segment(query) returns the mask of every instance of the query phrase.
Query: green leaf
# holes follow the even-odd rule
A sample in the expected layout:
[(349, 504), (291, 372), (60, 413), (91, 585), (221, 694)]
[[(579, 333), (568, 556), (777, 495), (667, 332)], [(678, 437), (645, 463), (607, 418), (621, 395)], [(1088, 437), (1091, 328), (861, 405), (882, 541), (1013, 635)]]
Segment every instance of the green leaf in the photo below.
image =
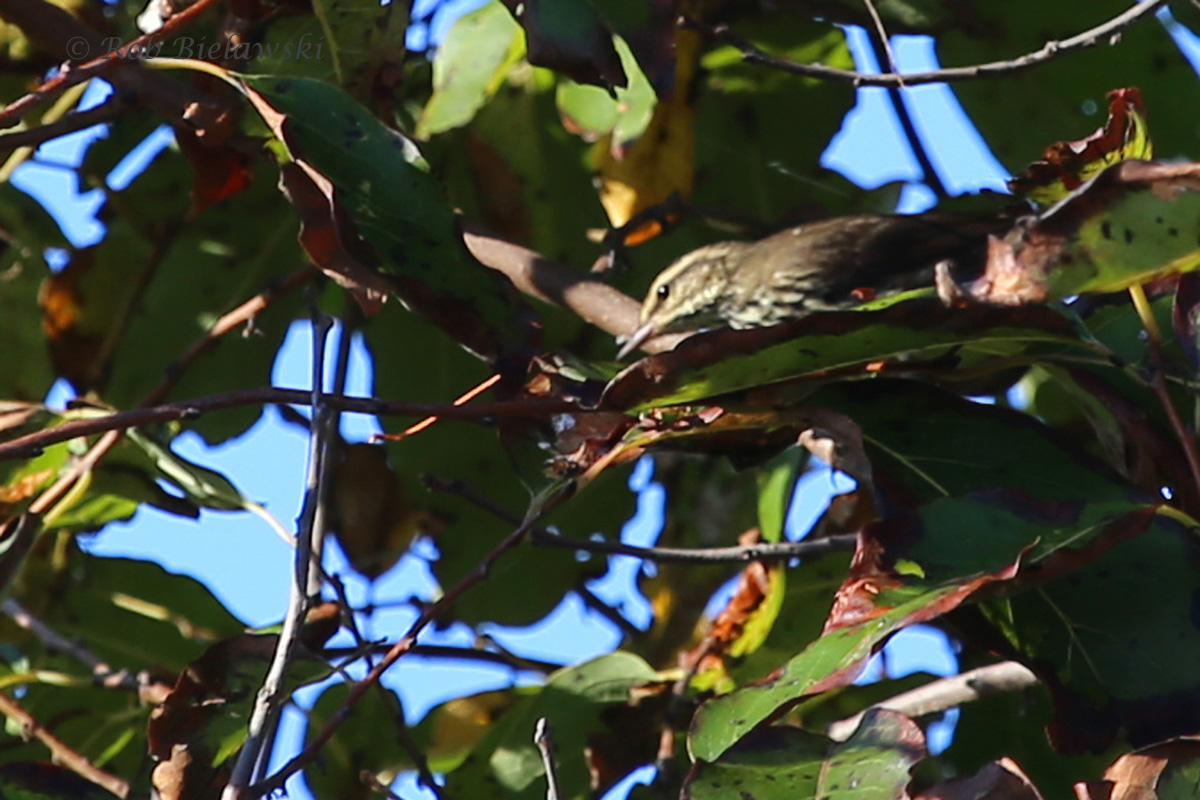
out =
[[(602, 406), (639, 411), (663, 405), (678, 404), (786, 380), (822, 377), (834, 370), (862, 369), (867, 364), (902, 357), (909, 361), (948, 358), (958, 369), (1021, 353), (1034, 344), (1061, 345), (1078, 344), (1078, 336), (1064, 317), (1046, 307), (1003, 308), (980, 305), (949, 309), (934, 298), (916, 298), (892, 303), (883, 309), (819, 312), (782, 325), (748, 330), (721, 330), (689, 337), (672, 351), (643, 359), (622, 372), (606, 387)], [(933, 362), (942, 370), (947, 362)]]
[(55, 374), (46, 350), (43, 329), (43, 314), (38, 302), (39, 288), (50, 272), (42, 253), (46, 247), (67, 247), (67, 242), (50, 216), (28, 196), (6, 182), (0, 186), (0, 230), (5, 240), (0, 246), (0, 338), (6, 343), (0, 349), (0, 398), (41, 402), (53, 383)]
[(437, 49), (433, 61), (433, 93), (422, 112), (415, 135), (423, 139), (468, 123), (500, 87), (508, 73), (523, 55), (524, 49), (519, 26), (501, 2), (491, 2), (457, 20)]
[(782, 542), (785, 521), (793, 499), (795, 485), (808, 460), (808, 451), (800, 447), (793, 447), (786, 450), (758, 471), (758, 518), (763, 540), (769, 542)]
[(509, 294), (505, 279), (471, 259), (458, 234), (453, 211), (439, 182), (425, 170), (424, 162), (412, 141), (386, 126), (346, 93), (322, 81), (253, 76), (239, 76), (250, 96), (293, 157), (332, 182), (331, 204), (346, 213), (379, 262), (379, 270), (391, 277), (397, 293), (409, 307), (427, 317), (474, 352), (490, 359), (525, 348), (532, 334), (527, 316)]
[(925, 756), (924, 736), (913, 721), (897, 712), (886, 710), (871, 710), (865, 717), (853, 736), (844, 743), (834, 744), (824, 737), (798, 730), (781, 727), (768, 728), (729, 751), (715, 763), (700, 763), (688, 777), (685, 792), (690, 799), (705, 800), (735, 796), (752, 797), (762, 800), (805, 800), (809, 799), (848, 800), (855, 798), (893, 798), (905, 796), (910, 768)]
[(954, 608), (981, 586), (1009, 575), (1005, 573), (937, 587), (915, 583), (889, 593), (890, 609), (862, 622), (837, 629), (822, 636), (791, 660), (770, 680), (709, 701), (700, 707), (693, 720), (688, 743), (693, 759), (714, 762), (755, 727), (798, 698), (849, 683), (857, 674), (863, 663), (895, 631), (907, 625), (925, 621)]
[[(399, 696), (391, 690), (376, 685), (355, 707), (349, 718), (340, 726), (322, 750), (321, 764), (314, 764), (303, 772), (305, 784), (315, 797), (342, 800), (367, 800), (378, 796), (373, 787), (362, 779), (363, 770), (368, 772), (385, 785), (389, 785), (400, 769), (409, 767), (411, 759), (400, 743), (404, 732), (404, 717)], [(323, 690), (306, 717), (305, 741), (311, 741), (324, 727), (349, 694), (351, 688), (345, 683), (336, 683)]]
[[(593, 758), (609, 759), (612, 780), (620, 780), (626, 770), (652, 760), (658, 732), (642, 708), (629, 705), (632, 687), (664, 680), (638, 656), (618, 651), (554, 673), (539, 691), (523, 699), (495, 723), (464, 762), (448, 778), (446, 788), (449, 795), (481, 799), (494, 798), (543, 798), (545, 794), (544, 767), (532, 736), (537, 719), (546, 717), (554, 730), (560, 782), (565, 798), (590, 798), (588, 763), (583, 749), (593, 747)], [(631, 730), (640, 732), (636, 739), (629, 739)], [(608, 728), (620, 719), (623, 724)]]
[(143, 450), (159, 474), (201, 507), (227, 511), (244, 510), (249, 508), (250, 503), (225, 476), (220, 473), (189, 461), (176, 454), (166, 445), (135, 429), (130, 429), (126, 434), (130, 440)]

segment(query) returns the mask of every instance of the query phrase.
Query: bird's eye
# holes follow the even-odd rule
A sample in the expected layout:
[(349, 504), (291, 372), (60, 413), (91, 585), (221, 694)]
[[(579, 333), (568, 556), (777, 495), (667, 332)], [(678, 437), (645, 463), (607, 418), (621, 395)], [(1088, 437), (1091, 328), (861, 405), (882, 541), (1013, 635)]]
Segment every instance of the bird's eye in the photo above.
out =
[(667, 299), (670, 293), (670, 284), (664, 284), (659, 286), (656, 293), (657, 297), (660, 301)]

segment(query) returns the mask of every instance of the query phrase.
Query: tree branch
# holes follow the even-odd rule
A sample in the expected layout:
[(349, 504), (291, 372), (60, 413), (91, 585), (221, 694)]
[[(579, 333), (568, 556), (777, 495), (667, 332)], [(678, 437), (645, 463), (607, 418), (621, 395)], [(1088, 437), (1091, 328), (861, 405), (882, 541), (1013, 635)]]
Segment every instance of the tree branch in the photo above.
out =
[[(463, 239), (473, 256), (486, 266), (505, 274), (520, 291), (539, 300), (570, 310), (585, 321), (615, 336), (629, 336), (639, 327), (640, 303), (611, 286), (588, 275), (575, 272), (533, 251), (492, 236), (475, 223), (462, 218)], [(648, 354), (672, 349), (687, 334), (668, 334), (649, 339), (640, 348)]]
[(222, 800), (240, 800), (257, 767), (266, 768), (273, 747), (277, 721), (284, 697), (283, 686), (309, 603), (310, 576), (314, 571), (314, 559), (319, 570), (320, 554), (313, 551), (317, 528), (322, 524), (330, 438), (332, 412), (323, 400), (323, 391), (326, 341), (333, 324), (329, 316), (314, 308), (311, 404), (314, 410), (314, 419), (310, 431), (307, 482), (297, 540), (292, 581), (287, 611), (269, 669), (257, 696), (246, 738), (222, 794)]
[[(923, 174), (924, 181), (940, 201), (948, 196), (946, 189), (917, 130), (904, 98), (901, 86), (890, 86), (885, 88), (889, 99), (906, 139)], [(882, 22), (878, 21), (878, 30), (867, 32), (877, 62), (882, 66), (887, 63), (894, 72), (896, 68), (888, 41), (882, 27)], [(874, 7), (870, 0), (865, 0), (874, 15)]]
[(407, 632), (361, 682), (353, 686), (348, 696), (326, 725), (302, 751), (271, 777), (252, 786), (250, 790), (254, 796), (266, 795), (282, 788), (287, 779), (318, 757), (321, 750), (349, 715), (353, 708), (391, 665), (413, 649), (420, 633), (471, 588), (487, 578), (492, 567), (502, 555), (524, 542), (540, 514), (540, 510), (532, 510), (527, 519), (488, 553), (474, 570), (423, 611)]
[(69, 113), (57, 121), (33, 128), (0, 135), (0, 154), (4, 154), (21, 147), (35, 147), (49, 140), (97, 125), (109, 121), (128, 109), (128, 105), (118, 96), (102, 104), (83, 111)]
[(1062, 41), (1049, 41), (1040, 49), (1009, 60), (909, 74), (888, 73), (876, 75), (867, 75), (854, 71), (837, 69), (820, 64), (802, 64), (777, 58), (735, 35), (725, 26), (707, 27), (690, 19), (684, 23), (707, 33), (717, 40), (740, 50), (744, 61), (811, 78), (852, 83), (856, 86), (898, 87), (941, 82), (948, 83), (983, 79), (1025, 71), (1074, 50), (1089, 48), (1114, 39), (1123, 30), (1155, 12), (1166, 4), (1166, 0), (1146, 0), (1135, 4), (1125, 11), (1102, 24)]
[[(808, 541), (777, 543), (760, 543), (755, 545), (704, 548), (641, 547), (620, 542), (585, 540), (565, 537), (540, 528), (531, 530), (531, 543), (535, 545), (598, 553), (630, 556), (657, 563), (691, 563), (698, 564), (743, 563), (753, 561), (773, 561), (815, 556), (836, 551), (851, 551), (856, 547), (857, 534), (844, 534)], [(454, 494), (510, 523), (515, 519), (515, 515), (460, 481), (446, 480), (426, 474), (421, 480), (431, 490)]]
[[(911, 717), (918, 717), (942, 711), (992, 695), (1016, 691), (1038, 683), (1036, 676), (1024, 666), (1016, 662), (1008, 661), (983, 667), (937, 680), (874, 705), (869, 708), (884, 708), (899, 711)], [(852, 735), (868, 708), (864, 711), (829, 725), (827, 735), (836, 741), (844, 741)]]
[(55, 760), (84, 778), (102, 787), (118, 797), (127, 797), (130, 789), (128, 782), (96, 767), (83, 755), (59, 739), (38, 723), (34, 717), (8, 696), (0, 692), (0, 713), (20, 726), (25, 733), (36, 738), (48, 747)]
[(139, 689), (138, 679), (125, 670), (115, 670), (83, 646), (62, 636), (30, 612), (14, 598), (9, 597), (0, 604), (0, 610), (18, 626), (36, 636), (48, 649), (68, 655), (86, 666), (91, 670), (94, 680), (107, 687), (117, 687), (129, 689)]
[[(103, 74), (115, 85), (130, 92), (144, 105), (174, 124), (182, 122), (189, 108), (225, 104), (218, 97), (202, 92), (191, 85), (145, 69), (130, 56), (131, 52), (174, 35), (219, 4), (220, 0), (198, 0), (189, 7), (172, 16), (157, 32), (140, 37), (111, 53), (105, 53), (82, 64), (65, 63), (58, 73), (31, 92), (0, 109), (0, 128), (11, 127), (36, 106), (72, 86)], [(0, 0), (0, 18), (20, 28), (37, 47), (65, 59), (75, 47), (83, 46), (85, 55), (103, 50), (104, 44), (102, 37), (67, 11), (44, 0)]]
[[(0, 460), (28, 457), (51, 445), (72, 439), (106, 432), (117, 433), (126, 429), (161, 422), (189, 420), (214, 411), (254, 404), (310, 405), (311, 397), (307, 391), (274, 387), (259, 387), (157, 406), (130, 410), (84, 419), (71, 420), (55, 427), (18, 437), (0, 444)], [(449, 404), (397, 402), (326, 394), (325, 403), (340, 410), (377, 416), (386, 415), (417, 417), (435, 416), (465, 420), (482, 420), (492, 417), (538, 418), (554, 413), (578, 410), (576, 404), (561, 400), (532, 400), (481, 402), (467, 406)]]

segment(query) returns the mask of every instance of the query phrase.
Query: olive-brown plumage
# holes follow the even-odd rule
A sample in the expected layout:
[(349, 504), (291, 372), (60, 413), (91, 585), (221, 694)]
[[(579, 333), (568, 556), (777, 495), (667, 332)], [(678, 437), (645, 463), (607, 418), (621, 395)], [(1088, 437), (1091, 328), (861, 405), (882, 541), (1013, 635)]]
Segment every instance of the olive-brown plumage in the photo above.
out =
[(930, 214), (922, 215), (857, 215), (830, 219), (794, 227), (755, 242), (724, 242), (702, 247), (683, 256), (654, 279), (641, 308), (638, 330), (624, 343), (618, 357), (623, 357), (652, 336), (665, 333), (726, 327), (738, 329), (775, 325), (815, 311), (848, 308), (861, 302), (854, 290), (865, 289), (879, 295), (932, 285), (934, 266), (941, 260), (952, 259), (959, 274), (974, 272), (981, 266), (987, 234), (998, 232), (1012, 224), (1001, 219)]

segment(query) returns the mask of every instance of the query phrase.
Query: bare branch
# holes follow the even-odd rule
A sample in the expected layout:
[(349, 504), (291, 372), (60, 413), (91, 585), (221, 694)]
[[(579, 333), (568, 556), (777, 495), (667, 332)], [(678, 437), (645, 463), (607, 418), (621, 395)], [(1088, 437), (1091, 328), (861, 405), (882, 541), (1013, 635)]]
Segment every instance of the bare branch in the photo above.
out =
[(541, 755), (547, 780), (547, 787), (546, 800), (560, 800), (561, 796), (560, 786), (557, 773), (557, 766), (553, 752), (554, 748), (552, 737), (553, 731), (547, 718), (541, 717), (536, 722), (533, 740)]
[[(708, 548), (641, 547), (620, 542), (575, 539), (562, 536), (536, 527), (531, 532), (531, 541), (534, 545), (567, 549), (578, 551), (630, 556), (657, 563), (691, 563), (696, 564), (741, 563), (753, 561), (774, 561), (816, 556), (835, 551), (853, 551), (857, 541), (857, 534), (844, 534), (807, 541), (776, 543), (761, 543), (752, 545)], [(446, 480), (425, 474), (422, 482), (432, 490), (454, 494), (506, 521), (512, 521), (516, 516), (462, 482)]]
[(4, 600), (0, 608), (15, 624), (33, 634), (49, 649), (72, 657), (89, 668), (95, 680), (104, 686), (137, 689), (139, 685), (137, 678), (125, 670), (115, 670), (82, 645), (66, 639), (29, 611), (15, 599), (10, 597)]
[(353, 686), (347, 698), (332, 716), (327, 724), (309, 743), (302, 752), (295, 756), (281, 769), (269, 778), (250, 787), (253, 796), (261, 796), (281, 789), (288, 778), (317, 758), (321, 750), (348, 716), (353, 708), (391, 665), (413, 649), (420, 633), (471, 588), (487, 578), (492, 567), (499, 558), (525, 541), (540, 514), (540, 510), (531, 509), (528, 518), (485, 556), (473, 571), (451, 588), (438, 600), (427, 607), (404, 635), (362, 681)]
[(35, 147), (49, 140), (94, 126), (112, 120), (127, 109), (128, 105), (118, 97), (87, 110), (70, 113), (56, 121), (33, 128), (0, 135), (0, 154), (4, 154), (21, 147)]
[[(1008, 661), (979, 668), (957, 675), (946, 677), (888, 699), (869, 708), (885, 708), (899, 711), (911, 717), (918, 717), (942, 711), (992, 695), (1016, 691), (1039, 683), (1036, 676), (1024, 666), (1016, 662)], [(826, 733), (836, 741), (844, 741), (852, 735), (868, 708), (856, 715), (830, 724)]]
[[(890, 86), (886, 88), (888, 97), (902, 130), (923, 174), (924, 182), (940, 200), (948, 196), (946, 189), (919, 134), (905, 101), (901, 86)], [(877, 31), (868, 34), (876, 60), (882, 65), (887, 62), (894, 72), (896, 68), (893, 54), (879, 19)], [(874, 15), (878, 18), (871, 0), (864, 0)]]
[(800, 64), (775, 57), (735, 35), (725, 25), (709, 28), (689, 19), (684, 23), (708, 33), (717, 40), (740, 50), (744, 61), (807, 77), (851, 83), (857, 86), (899, 87), (942, 82), (946, 83), (976, 80), (1021, 72), (1075, 50), (1084, 49), (1111, 42), (1122, 31), (1165, 6), (1167, 0), (1147, 0), (1135, 4), (1125, 11), (1102, 24), (1062, 41), (1049, 41), (1040, 49), (1013, 59), (904, 75), (893, 73), (867, 75), (854, 71), (837, 69), (820, 64)]
[[(209, 412), (248, 405), (267, 404), (310, 405), (311, 397), (307, 391), (272, 387), (261, 387), (168, 404), (66, 422), (58, 426), (29, 434), (0, 443), (0, 460), (28, 457), (51, 445), (72, 439), (107, 432), (119, 438), (122, 430), (158, 422), (190, 420)], [(340, 410), (377, 416), (384, 415), (415, 417), (437, 416), (463, 420), (482, 420), (492, 417), (538, 418), (554, 413), (578, 410), (577, 404), (561, 400), (533, 400), (482, 402), (467, 406), (449, 404), (396, 402), (334, 395), (325, 395), (325, 403)], [(89, 468), (99, 459), (93, 458)]]
[(128, 90), (143, 105), (154, 110), (171, 123), (178, 124), (193, 104), (204, 106), (221, 105), (225, 102), (190, 85), (143, 68), (131, 55), (156, 42), (174, 35), (220, 4), (220, 0), (199, 0), (168, 19), (160, 30), (141, 37), (110, 53), (103, 53), (104, 41), (100, 35), (64, 9), (43, 0), (0, 0), (0, 18), (20, 28), (35, 45), (59, 57), (65, 57), (82, 43), (86, 53), (97, 52), (102, 54), (82, 64), (65, 63), (57, 74), (26, 95), (0, 109), (0, 128), (12, 127), (29, 111), (73, 85), (103, 75), (117, 86)]
[(314, 409), (314, 420), (310, 433), (307, 483), (297, 540), (293, 576), (287, 612), (269, 670), (259, 691), (248, 728), (246, 740), (231, 772), (230, 779), (222, 794), (223, 800), (237, 800), (243, 796), (257, 767), (268, 764), (284, 696), (283, 685), (309, 603), (309, 589), (314, 560), (319, 564), (321, 554), (313, 551), (317, 528), (322, 524), (328, 457), (333, 413), (323, 401), (324, 360), (325, 344), (333, 322), (327, 314), (314, 310), (311, 402)]

